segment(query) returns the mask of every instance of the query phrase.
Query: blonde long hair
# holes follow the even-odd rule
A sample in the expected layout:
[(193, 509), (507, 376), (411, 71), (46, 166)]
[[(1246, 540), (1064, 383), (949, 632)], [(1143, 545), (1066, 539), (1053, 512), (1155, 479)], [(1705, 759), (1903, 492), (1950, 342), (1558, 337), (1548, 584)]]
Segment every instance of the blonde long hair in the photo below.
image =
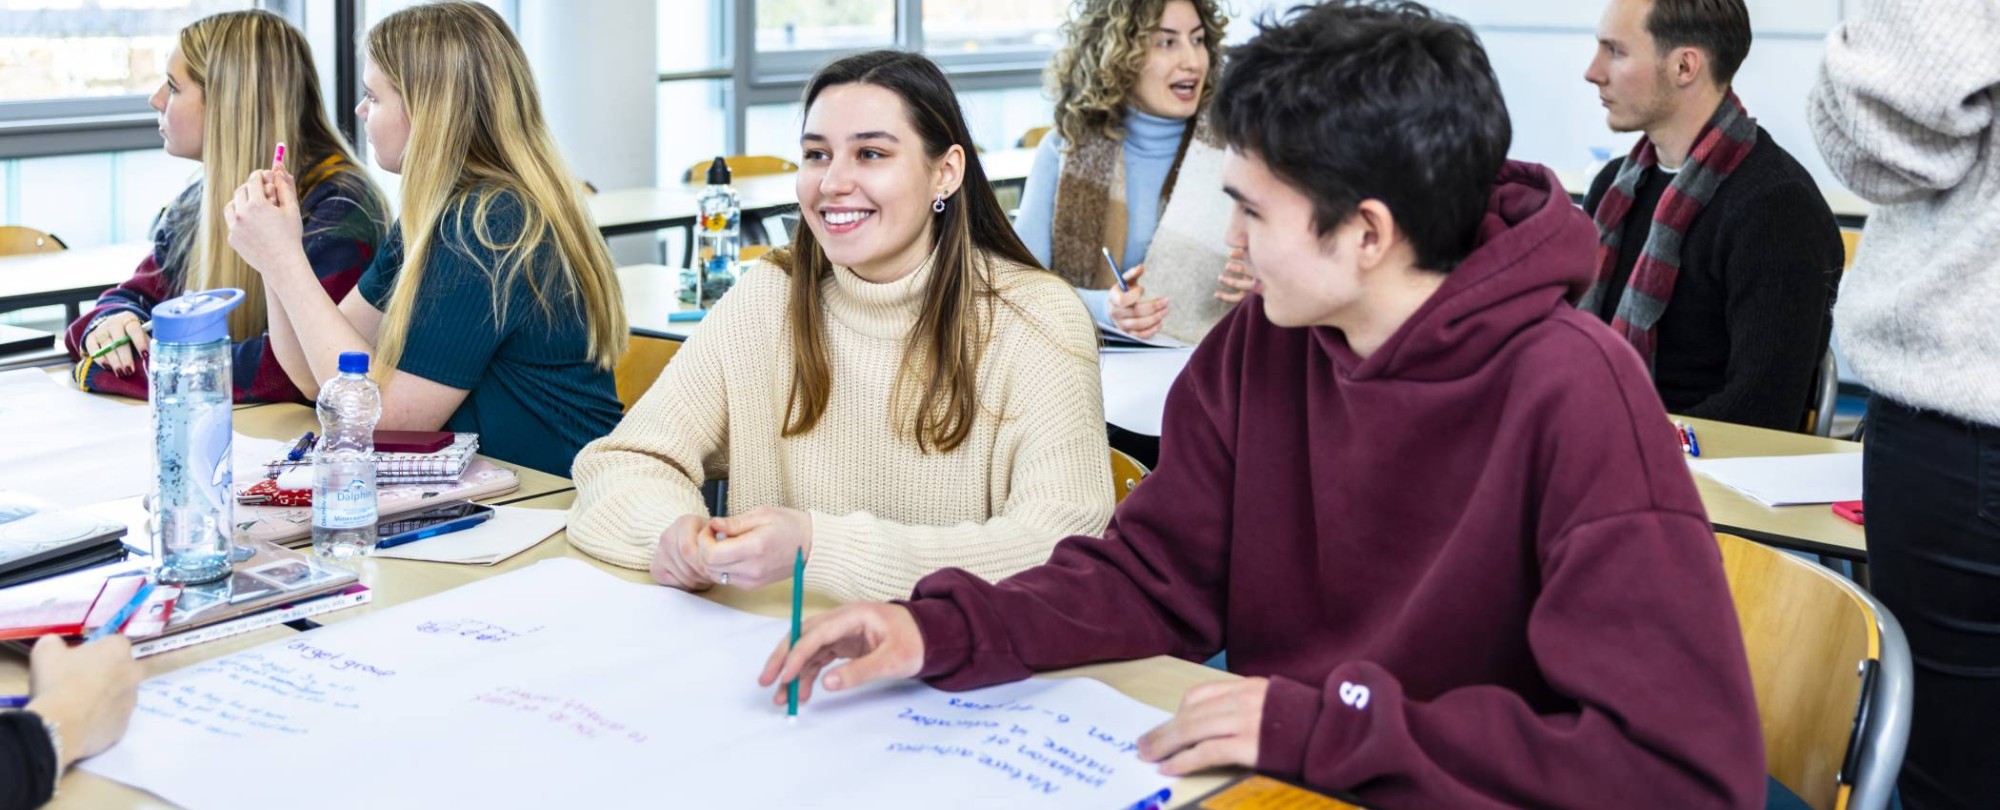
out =
[[(262, 334), (268, 329), (263, 280), (228, 244), (228, 230), (222, 213), (234, 190), (255, 170), (269, 168), (275, 144), (284, 141), (292, 152), (286, 163), (301, 170), (336, 154), (343, 161), (337, 171), (351, 173), (357, 188), (375, 197), (370, 208), (385, 211), (379, 192), (354, 160), (352, 149), (327, 118), (311, 53), (303, 34), (279, 15), (264, 11), (237, 11), (207, 16), (181, 29), (177, 43), (190, 79), (203, 90), (202, 193), (188, 197), (168, 213), (175, 239), (169, 247), (169, 264), (186, 268), (182, 289), (192, 291), (234, 287), (246, 291), (242, 302), (229, 316), (231, 333), (238, 340)], [(324, 182), (327, 176), (306, 176), (306, 182)]]
[[(504, 319), (508, 288), (523, 273), (544, 313), (554, 319), (557, 296), (578, 298), (588, 329), (588, 354), (598, 367), (611, 370), (627, 343), (627, 327), (619, 288), (607, 247), (586, 212), (574, 180), (547, 129), (535, 84), (522, 48), (501, 17), (486, 5), (454, 1), (414, 6), (385, 17), (367, 35), (368, 57), (404, 100), (410, 126), (402, 171), (400, 232), (405, 254), (376, 343), (374, 367), (384, 380), (400, 361), (429, 254), (439, 249), (437, 229), (445, 217), (469, 216), (479, 245), (500, 255), (493, 272), (495, 317)], [(487, 224), (496, 204), (508, 191), (518, 197), (523, 221), (512, 241), (499, 240)], [(557, 249), (560, 268), (535, 262), (537, 251), (550, 242)]]
[[(1123, 134), (1123, 122), (1130, 95), (1151, 51), (1151, 33), (1160, 23), (1169, 0), (1079, 0), (1072, 18), (1062, 26), (1066, 44), (1055, 54), (1046, 73), (1048, 91), (1056, 100), (1054, 125), (1068, 149), (1094, 138), (1120, 139)], [(1210, 64), (1202, 85), (1199, 108), (1205, 110), (1220, 80), (1223, 63), (1221, 45), (1227, 21), (1218, 7), (1218, 0), (1190, 0), (1201, 23)]]

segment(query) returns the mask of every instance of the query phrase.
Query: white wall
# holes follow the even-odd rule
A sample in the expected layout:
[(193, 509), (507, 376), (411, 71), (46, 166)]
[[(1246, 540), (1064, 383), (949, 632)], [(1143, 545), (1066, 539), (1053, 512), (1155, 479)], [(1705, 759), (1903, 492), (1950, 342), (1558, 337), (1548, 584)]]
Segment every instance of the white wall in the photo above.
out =
[[(1591, 147), (1608, 148), (1614, 156), (1627, 152), (1637, 135), (1609, 132), (1595, 90), (1581, 78), (1594, 54), (1596, 24), (1609, 0), (1426, 0), (1430, 6), (1470, 22), (1486, 46), (1510, 110), (1514, 132), (1512, 156), (1562, 169), (1582, 169), (1591, 159)], [(1806, 96), (1818, 72), (1825, 35), (1841, 18), (1845, 0), (1748, 0), (1753, 29), (1753, 47), (1735, 79), (1736, 90), (1751, 115), (1824, 186), (1838, 186), (1815, 147), (1805, 120)], [(1228, 40), (1238, 43), (1255, 32), (1248, 18), (1295, 5), (1294, 0), (1235, 0)]]
[[(604, 190), (655, 185), (657, 178), (657, 4), (652, 0), (594, 0), (580, 3), (563, 0), (520, 0), (517, 29), (536, 78), (547, 123), (574, 175)], [(653, 238), (648, 234), (610, 239), (614, 260), (621, 264), (657, 260)]]

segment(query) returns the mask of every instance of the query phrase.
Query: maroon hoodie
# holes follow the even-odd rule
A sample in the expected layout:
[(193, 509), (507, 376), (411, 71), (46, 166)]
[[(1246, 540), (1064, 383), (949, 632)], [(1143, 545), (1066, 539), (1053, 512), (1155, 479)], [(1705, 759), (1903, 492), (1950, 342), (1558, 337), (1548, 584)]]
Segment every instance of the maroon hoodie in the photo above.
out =
[(1357, 795), (1379, 807), (1761, 807), (1765, 785), (1762, 745), (1748, 668), (1717, 545), (1653, 384), (1629, 344), (1566, 301), (1592, 279), (1595, 231), (1545, 167), (1511, 162), (1501, 174), (1474, 250), (1425, 304), (1370, 358), (1358, 358), (1337, 329), (1274, 327), (1253, 296), (1204, 339), (1167, 399), (1160, 468), (1119, 507), (1104, 538), (1069, 537), (1046, 564), (993, 585), (955, 568), (921, 580), (910, 604), (926, 645), (921, 677), (944, 689), (971, 688), (1089, 662), (1169, 654), (1200, 661), (1226, 648), (1231, 671), (1270, 679), (1259, 739), (1258, 770)]

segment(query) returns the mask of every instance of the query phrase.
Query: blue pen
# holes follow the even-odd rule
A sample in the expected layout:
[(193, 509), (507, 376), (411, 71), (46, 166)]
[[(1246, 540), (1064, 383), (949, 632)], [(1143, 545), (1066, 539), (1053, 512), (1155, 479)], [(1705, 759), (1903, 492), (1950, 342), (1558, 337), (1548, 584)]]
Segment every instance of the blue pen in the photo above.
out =
[(0, 708), (9, 709), (19, 709), (23, 708), (30, 702), (31, 696), (27, 695), (18, 695), (16, 696), (0, 696)]
[(1695, 432), (1691, 425), (1682, 424), (1682, 427), (1687, 438), (1689, 449), (1689, 454), (1694, 457), (1700, 457), (1701, 452)]
[(145, 603), (155, 587), (155, 583), (147, 578), (127, 604), (123, 607), (108, 621), (86, 636), (85, 643), (94, 642), (114, 633), (118, 633), (140, 606)]
[(316, 440), (315, 434), (311, 431), (307, 431), (297, 440), (292, 448), (287, 452), (286, 460), (292, 462), (300, 461)]
[(379, 541), (374, 548), (381, 549), (390, 548), (440, 535), (471, 528), (491, 518), (492, 512), (483, 512), (429, 526), (415, 532), (395, 536)]
[(1172, 792), (1167, 788), (1163, 788), (1130, 806), (1125, 810), (1158, 810), (1163, 807), (1170, 798)]
[(1101, 246), (1102, 255), (1113, 272), (1115, 280), (1121, 291), (1129, 292), (1129, 287), (1123, 276), (1123, 272), (1111, 255), (1107, 247)]

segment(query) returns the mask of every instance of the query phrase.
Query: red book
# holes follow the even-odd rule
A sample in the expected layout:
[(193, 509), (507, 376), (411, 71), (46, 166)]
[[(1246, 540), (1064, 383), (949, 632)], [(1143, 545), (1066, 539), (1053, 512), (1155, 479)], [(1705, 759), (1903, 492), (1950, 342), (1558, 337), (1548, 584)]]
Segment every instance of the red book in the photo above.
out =
[[(91, 576), (62, 577), (0, 590), (0, 640), (33, 639), (46, 634), (77, 636), (105, 624), (132, 599), (144, 581), (144, 576), (129, 575), (106, 578)], [(147, 602), (126, 621), (120, 632), (156, 633), (163, 629), (179, 592), (179, 588), (164, 587), (155, 589)]]

